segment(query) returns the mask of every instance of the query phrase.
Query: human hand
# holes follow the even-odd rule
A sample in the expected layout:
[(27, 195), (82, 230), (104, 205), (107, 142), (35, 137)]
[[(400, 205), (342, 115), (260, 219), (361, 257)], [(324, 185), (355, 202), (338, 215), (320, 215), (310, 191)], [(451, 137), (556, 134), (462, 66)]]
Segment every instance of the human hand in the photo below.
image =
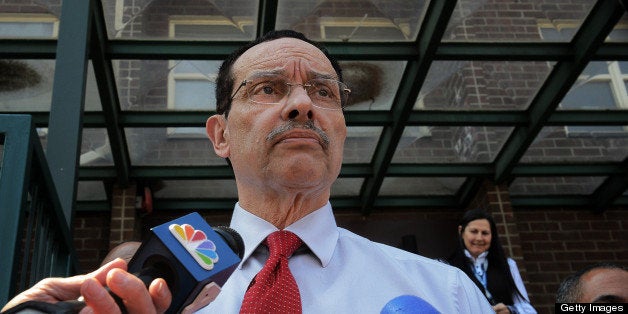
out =
[(148, 290), (142, 282), (135, 276), (126, 272), (126, 262), (120, 259), (116, 259), (91, 273), (67, 278), (47, 278), (41, 281), (31, 288), (21, 293), (6, 304), (2, 311), (7, 310), (21, 303), (28, 301), (38, 301), (52, 303), (62, 301), (75, 300), (82, 294), (87, 305), (80, 313), (120, 313), (120, 310), (114, 300), (104, 286), (108, 286), (110, 290), (120, 296), (129, 313), (161, 313), (167, 309), (171, 301), (171, 294), (164, 280), (159, 278), (152, 282)]
[(510, 311), (506, 305), (502, 303), (499, 303), (493, 306), (494, 311), (498, 314), (510, 314)]

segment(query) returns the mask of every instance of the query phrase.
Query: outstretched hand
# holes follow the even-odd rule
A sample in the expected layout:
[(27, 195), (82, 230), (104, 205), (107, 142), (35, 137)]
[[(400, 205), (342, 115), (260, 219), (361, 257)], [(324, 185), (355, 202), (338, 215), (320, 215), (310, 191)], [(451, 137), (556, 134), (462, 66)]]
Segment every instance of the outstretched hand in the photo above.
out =
[(87, 306), (81, 310), (81, 313), (117, 313), (121, 312), (113, 298), (105, 288), (106, 286), (122, 299), (129, 313), (164, 313), (171, 303), (171, 294), (165, 281), (160, 278), (153, 281), (147, 290), (140, 279), (127, 272), (127, 263), (121, 259), (115, 259), (95, 271), (88, 274), (64, 278), (46, 278), (39, 282), (31, 288), (19, 294), (5, 305), (2, 312), (26, 301), (39, 301), (51, 303), (62, 301), (75, 300), (82, 295)]

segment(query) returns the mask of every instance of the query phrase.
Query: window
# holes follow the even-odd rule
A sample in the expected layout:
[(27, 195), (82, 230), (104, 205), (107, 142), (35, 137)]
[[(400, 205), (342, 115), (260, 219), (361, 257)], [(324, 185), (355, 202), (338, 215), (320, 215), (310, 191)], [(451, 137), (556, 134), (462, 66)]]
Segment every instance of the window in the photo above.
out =
[[(607, 110), (628, 109), (628, 62), (620, 61), (598, 61), (589, 63), (560, 103), (560, 108), (568, 109)], [(540, 23), (541, 36), (547, 41), (561, 41), (570, 40), (577, 29), (577, 24), (566, 22), (557, 24)], [(594, 136), (598, 135), (607, 136), (618, 135), (625, 136), (628, 129), (622, 126), (597, 126), (593, 127), (587, 126), (567, 126), (566, 131), (567, 135), (576, 136)], [(610, 34), (607, 40), (626, 40), (628, 36), (624, 25), (618, 25), (617, 29)]]
[[(201, 110), (206, 111), (215, 110), (215, 81), (221, 61), (197, 61), (187, 60), (185, 61), (171, 61), (169, 65), (167, 107), (171, 110)], [(210, 35), (212, 39), (239, 40), (249, 40), (253, 27), (252, 21), (240, 18), (229, 19), (219, 16), (174, 16), (170, 18), (169, 36), (175, 38), (206, 38)], [(205, 128), (199, 126), (198, 128), (187, 127), (167, 128), (169, 137), (192, 138), (206, 138)]]
[(58, 28), (59, 24), (58, 20), (55, 16), (47, 14), (0, 14), (0, 38), (56, 38), (58, 34)]

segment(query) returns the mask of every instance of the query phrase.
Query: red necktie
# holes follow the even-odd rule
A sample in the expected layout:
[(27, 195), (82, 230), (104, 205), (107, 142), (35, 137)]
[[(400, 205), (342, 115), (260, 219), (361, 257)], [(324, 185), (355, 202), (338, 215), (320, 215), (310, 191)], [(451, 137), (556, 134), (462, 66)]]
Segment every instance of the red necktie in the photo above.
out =
[(267, 238), (265, 242), (269, 249), (269, 257), (264, 266), (252, 281), (250, 286), (245, 294), (240, 313), (301, 313), (301, 302), (298, 287), (294, 278), (288, 267), (288, 259), (297, 248), (303, 243), (295, 234), (289, 231), (282, 230), (271, 233)]

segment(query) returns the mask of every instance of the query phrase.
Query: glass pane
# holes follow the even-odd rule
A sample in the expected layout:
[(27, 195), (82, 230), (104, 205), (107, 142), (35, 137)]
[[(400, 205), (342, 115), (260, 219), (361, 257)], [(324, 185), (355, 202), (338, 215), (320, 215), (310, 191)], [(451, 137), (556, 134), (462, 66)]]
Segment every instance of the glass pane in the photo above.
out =
[(37, 39), (58, 38), (59, 19), (61, 8), (61, 0), (39, 0), (37, 1), (4, 1), (0, 2), (0, 38), (30, 38)]
[(235, 180), (164, 180), (159, 182), (159, 184), (154, 185), (159, 187), (153, 190), (155, 198), (170, 199), (177, 199), (182, 198), (187, 199), (210, 198), (237, 198), (237, 192)]
[(523, 177), (515, 179), (509, 188), (511, 196), (528, 195), (591, 195), (599, 185), (604, 181), (605, 177)]
[(208, 40), (233, 41), (250, 40), (254, 38), (256, 33), (258, 1), (243, 0), (215, 1), (177, 0), (176, 3), (169, 1), (139, 0), (102, 0), (109, 38), (124, 39), (145, 39)]
[[(498, 1), (476, 0), (462, 0), (457, 3), (443, 38), (444, 41), (472, 42), (482, 41), (487, 42), (514, 42), (553, 41), (568, 42), (580, 26), (596, 1), (581, 1), (571, 4), (567, 4), (561, 0), (529, 0), (525, 1), (513, 0)], [(551, 33), (545, 37), (546, 33)]]
[(303, 33), (311, 39), (319, 41), (370, 42), (415, 41), (428, 1), (374, 0), (359, 0), (355, 1), (337, 0), (318, 1), (304, 0), (279, 0), (276, 25), (275, 29), (292, 29)]
[(417, 178), (395, 177), (386, 177), (383, 181), (379, 194), (381, 196), (410, 196), (441, 195), (455, 195), (464, 182), (466, 178), (450, 177), (425, 177)]
[(596, 61), (588, 64), (561, 102), (559, 109), (588, 109), (607, 110), (628, 109), (628, 90), (626, 83), (628, 80), (628, 62), (620, 61)]
[(343, 163), (369, 163), (371, 160), (376, 146), (382, 131), (383, 127), (347, 127), (347, 137), (345, 141)]
[(626, 12), (615, 26), (613, 30), (606, 39), (607, 42), (628, 42), (628, 15)]
[(163, 165), (174, 166), (178, 165), (182, 166), (187, 165), (227, 165), (225, 160), (214, 153), (213, 147), (208, 138), (189, 138), (173, 137), (169, 135), (168, 128), (125, 128), (126, 138), (128, 143), (130, 156), (133, 165), (143, 166), (146, 165)]
[(181, 61), (155, 60), (123, 60), (114, 62), (118, 92), (122, 110), (204, 110), (208, 111), (215, 110), (215, 81), (221, 61), (205, 61), (185, 60)]
[[(113, 158), (106, 129), (102, 128), (83, 128), (82, 137), (82, 142), (80, 156), (80, 166), (113, 166)], [(48, 130), (47, 128), (38, 128), (37, 130), (43, 150), (46, 151)]]
[(362, 186), (364, 179), (362, 178), (338, 178), (333, 184), (331, 190), (331, 197), (346, 196), (355, 196), (355, 197), (359, 196), (360, 190)]
[(6, 60), (0, 60), (0, 112), (49, 111), (52, 97), (52, 89), (53, 85), (55, 64), (54, 60)]
[(348, 85), (351, 90), (346, 110), (388, 110), (392, 107), (392, 103), (397, 92), (407, 62), (403, 61), (346, 61), (340, 63), (342, 68), (343, 80)]
[(422, 126), (406, 126), (392, 160), (393, 163), (422, 163), (481, 162), (492, 162), (508, 137), (513, 128), (509, 127), (497, 127), (475, 126), (454, 127), (440, 126), (428, 127)]
[(415, 104), (415, 110), (427, 109), (432, 110), (495, 110), (499, 109), (520, 110), (525, 110), (547, 77), (553, 66), (552, 62), (484, 61), (437, 61), (432, 64)]
[(80, 166), (108, 166), (113, 165), (113, 159), (106, 129), (98, 129), (87, 128), (83, 129), (81, 154), (80, 157)]
[(585, 127), (590, 130), (586, 132), (580, 127), (565, 126), (567, 127), (544, 127), (535, 139), (522, 158), (521, 162), (579, 162), (622, 161), (628, 154), (628, 126), (622, 126), (615, 127), (621, 129), (614, 132), (608, 132), (608, 127), (590, 126)]
[(104, 185), (102, 181), (79, 181), (77, 191), (77, 201), (100, 201), (107, 200), (107, 196)]

